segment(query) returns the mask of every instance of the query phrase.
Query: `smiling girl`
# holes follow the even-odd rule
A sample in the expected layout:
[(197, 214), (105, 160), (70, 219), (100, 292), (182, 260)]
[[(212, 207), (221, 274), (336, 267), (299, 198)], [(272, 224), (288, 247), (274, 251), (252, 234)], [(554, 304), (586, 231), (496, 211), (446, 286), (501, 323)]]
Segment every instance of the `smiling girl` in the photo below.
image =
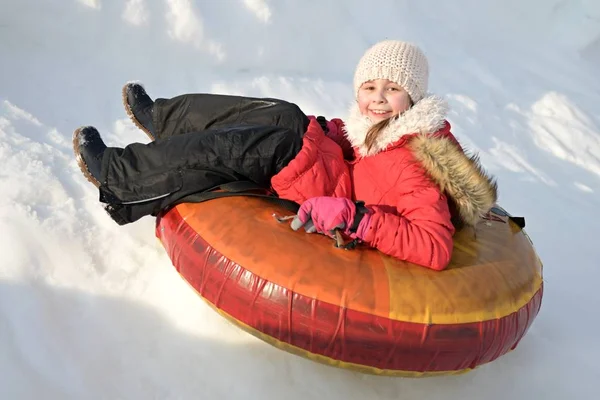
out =
[(208, 190), (216, 185), (238, 180), (250, 180), (277, 193), (279, 197), (294, 201), (301, 205), (291, 228), (331, 235), (337, 229), (365, 245), (397, 258), (437, 270), (443, 270), (451, 260), (455, 228), (475, 224), (496, 202), (496, 185), (479, 164), (476, 157), (466, 155), (450, 131), (450, 125), (446, 119), (447, 103), (438, 96), (427, 95), (429, 69), (426, 57), (417, 46), (402, 41), (383, 41), (368, 49), (359, 62), (355, 72), (353, 86), (355, 99), (346, 120), (307, 117), (294, 104), (274, 99), (257, 99), (234, 96), (191, 94), (153, 102), (140, 85), (128, 84), (124, 90), (127, 111), (137, 125), (156, 141), (146, 145), (138, 143), (123, 148), (106, 148), (96, 128), (86, 126), (74, 132), (74, 150), (83, 173), (100, 191), (100, 198), (112, 218), (120, 224), (132, 222), (145, 215), (157, 213), (184, 200), (187, 195)]

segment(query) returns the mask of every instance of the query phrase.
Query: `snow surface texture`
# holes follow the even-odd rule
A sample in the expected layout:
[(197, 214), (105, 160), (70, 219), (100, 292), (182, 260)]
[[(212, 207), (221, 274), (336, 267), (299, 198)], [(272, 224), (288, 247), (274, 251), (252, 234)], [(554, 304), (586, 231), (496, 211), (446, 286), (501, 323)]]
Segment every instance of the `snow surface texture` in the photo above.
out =
[[(379, 0), (374, 10), (365, 1), (183, 0), (82, 0), (46, 1), (22, 0), (2, 3), (0, 15), (0, 194), (0, 395), (1, 399), (323, 399), (592, 399), (600, 379), (597, 305), (600, 301), (598, 258), (600, 187), (600, 79), (600, 3), (595, 0), (418, 1)], [(170, 97), (187, 92), (213, 92), (283, 98), (296, 102), (308, 113), (344, 117), (352, 98), (352, 76), (357, 60), (368, 46), (386, 37), (417, 42), (428, 54), (431, 66), (430, 90), (450, 99), (453, 131), (465, 146), (480, 152), (484, 164), (499, 180), (501, 206), (527, 219), (527, 228), (545, 265), (546, 291), (540, 315), (517, 350), (469, 374), (421, 380), (376, 377), (328, 367), (282, 352), (235, 328), (209, 309), (179, 278), (155, 236), (151, 216), (124, 228), (114, 224), (99, 206), (97, 192), (78, 171), (69, 140), (76, 126), (95, 125), (110, 146), (148, 139), (126, 119), (120, 100), (120, 87), (129, 79), (143, 82), (152, 97)]]

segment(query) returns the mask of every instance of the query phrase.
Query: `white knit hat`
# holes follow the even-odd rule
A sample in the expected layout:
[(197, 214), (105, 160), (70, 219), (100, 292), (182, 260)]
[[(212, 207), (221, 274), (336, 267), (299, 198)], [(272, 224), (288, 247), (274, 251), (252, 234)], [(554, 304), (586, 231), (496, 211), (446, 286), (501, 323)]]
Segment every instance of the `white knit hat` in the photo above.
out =
[(387, 79), (398, 84), (407, 91), (414, 103), (416, 103), (424, 97), (428, 88), (428, 79), (429, 71), (427, 58), (421, 50), (415, 45), (405, 42), (390, 40), (386, 40), (376, 44), (366, 51), (360, 60), (356, 69), (354, 77), (354, 90), (356, 95), (361, 85), (365, 82), (376, 79)]

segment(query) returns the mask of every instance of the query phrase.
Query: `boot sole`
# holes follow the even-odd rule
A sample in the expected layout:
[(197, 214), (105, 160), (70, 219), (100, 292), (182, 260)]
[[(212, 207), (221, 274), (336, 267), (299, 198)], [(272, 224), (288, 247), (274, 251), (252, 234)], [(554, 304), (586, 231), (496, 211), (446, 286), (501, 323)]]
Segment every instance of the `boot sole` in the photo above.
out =
[(155, 139), (151, 133), (151, 132), (146, 129), (137, 119), (134, 115), (129, 104), (127, 100), (127, 84), (125, 84), (122, 89), (122, 101), (126, 112), (132, 122), (141, 130), (148, 136), (151, 141), (154, 141)]
[(81, 171), (87, 180), (98, 188), (100, 188), (100, 182), (92, 176), (87, 165), (84, 160), (80, 153), (79, 148), (79, 141), (78, 136), (82, 129), (83, 128), (79, 128), (74, 131), (72, 140), (74, 155), (75, 153), (76, 160)]

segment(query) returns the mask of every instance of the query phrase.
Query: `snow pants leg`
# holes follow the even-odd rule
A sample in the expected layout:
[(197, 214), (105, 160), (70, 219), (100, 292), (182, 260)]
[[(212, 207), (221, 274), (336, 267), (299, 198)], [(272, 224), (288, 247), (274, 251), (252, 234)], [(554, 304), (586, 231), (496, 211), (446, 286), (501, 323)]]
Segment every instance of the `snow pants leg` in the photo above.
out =
[(305, 132), (309, 124), (309, 120), (296, 104), (290, 103), (283, 100), (270, 98), (259, 98), (212, 94), (186, 94), (169, 99), (157, 98), (154, 104), (153, 123), (156, 138), (161, 139), (181, 134), (231, 126), (252, 125), (275, 126), (286, 128), (294, 132)]
[(106, 209), (113, 219), (121, 225), (135, 221), (146, 215), (154, 215), (188, 195), (204, 191), (225, 183), (242, 180), (250, 180), (266, 188), (270, 188), (270, 179), (289, 163), (300, 152), (304, 132), (279, 126), (264, 126), (234, 126), (175, 135), (157, 140), (148, 144), (135, 143), (123, 148), (107, 148), (103, 156), (101, 177), (100, 200), (107, 204)]

